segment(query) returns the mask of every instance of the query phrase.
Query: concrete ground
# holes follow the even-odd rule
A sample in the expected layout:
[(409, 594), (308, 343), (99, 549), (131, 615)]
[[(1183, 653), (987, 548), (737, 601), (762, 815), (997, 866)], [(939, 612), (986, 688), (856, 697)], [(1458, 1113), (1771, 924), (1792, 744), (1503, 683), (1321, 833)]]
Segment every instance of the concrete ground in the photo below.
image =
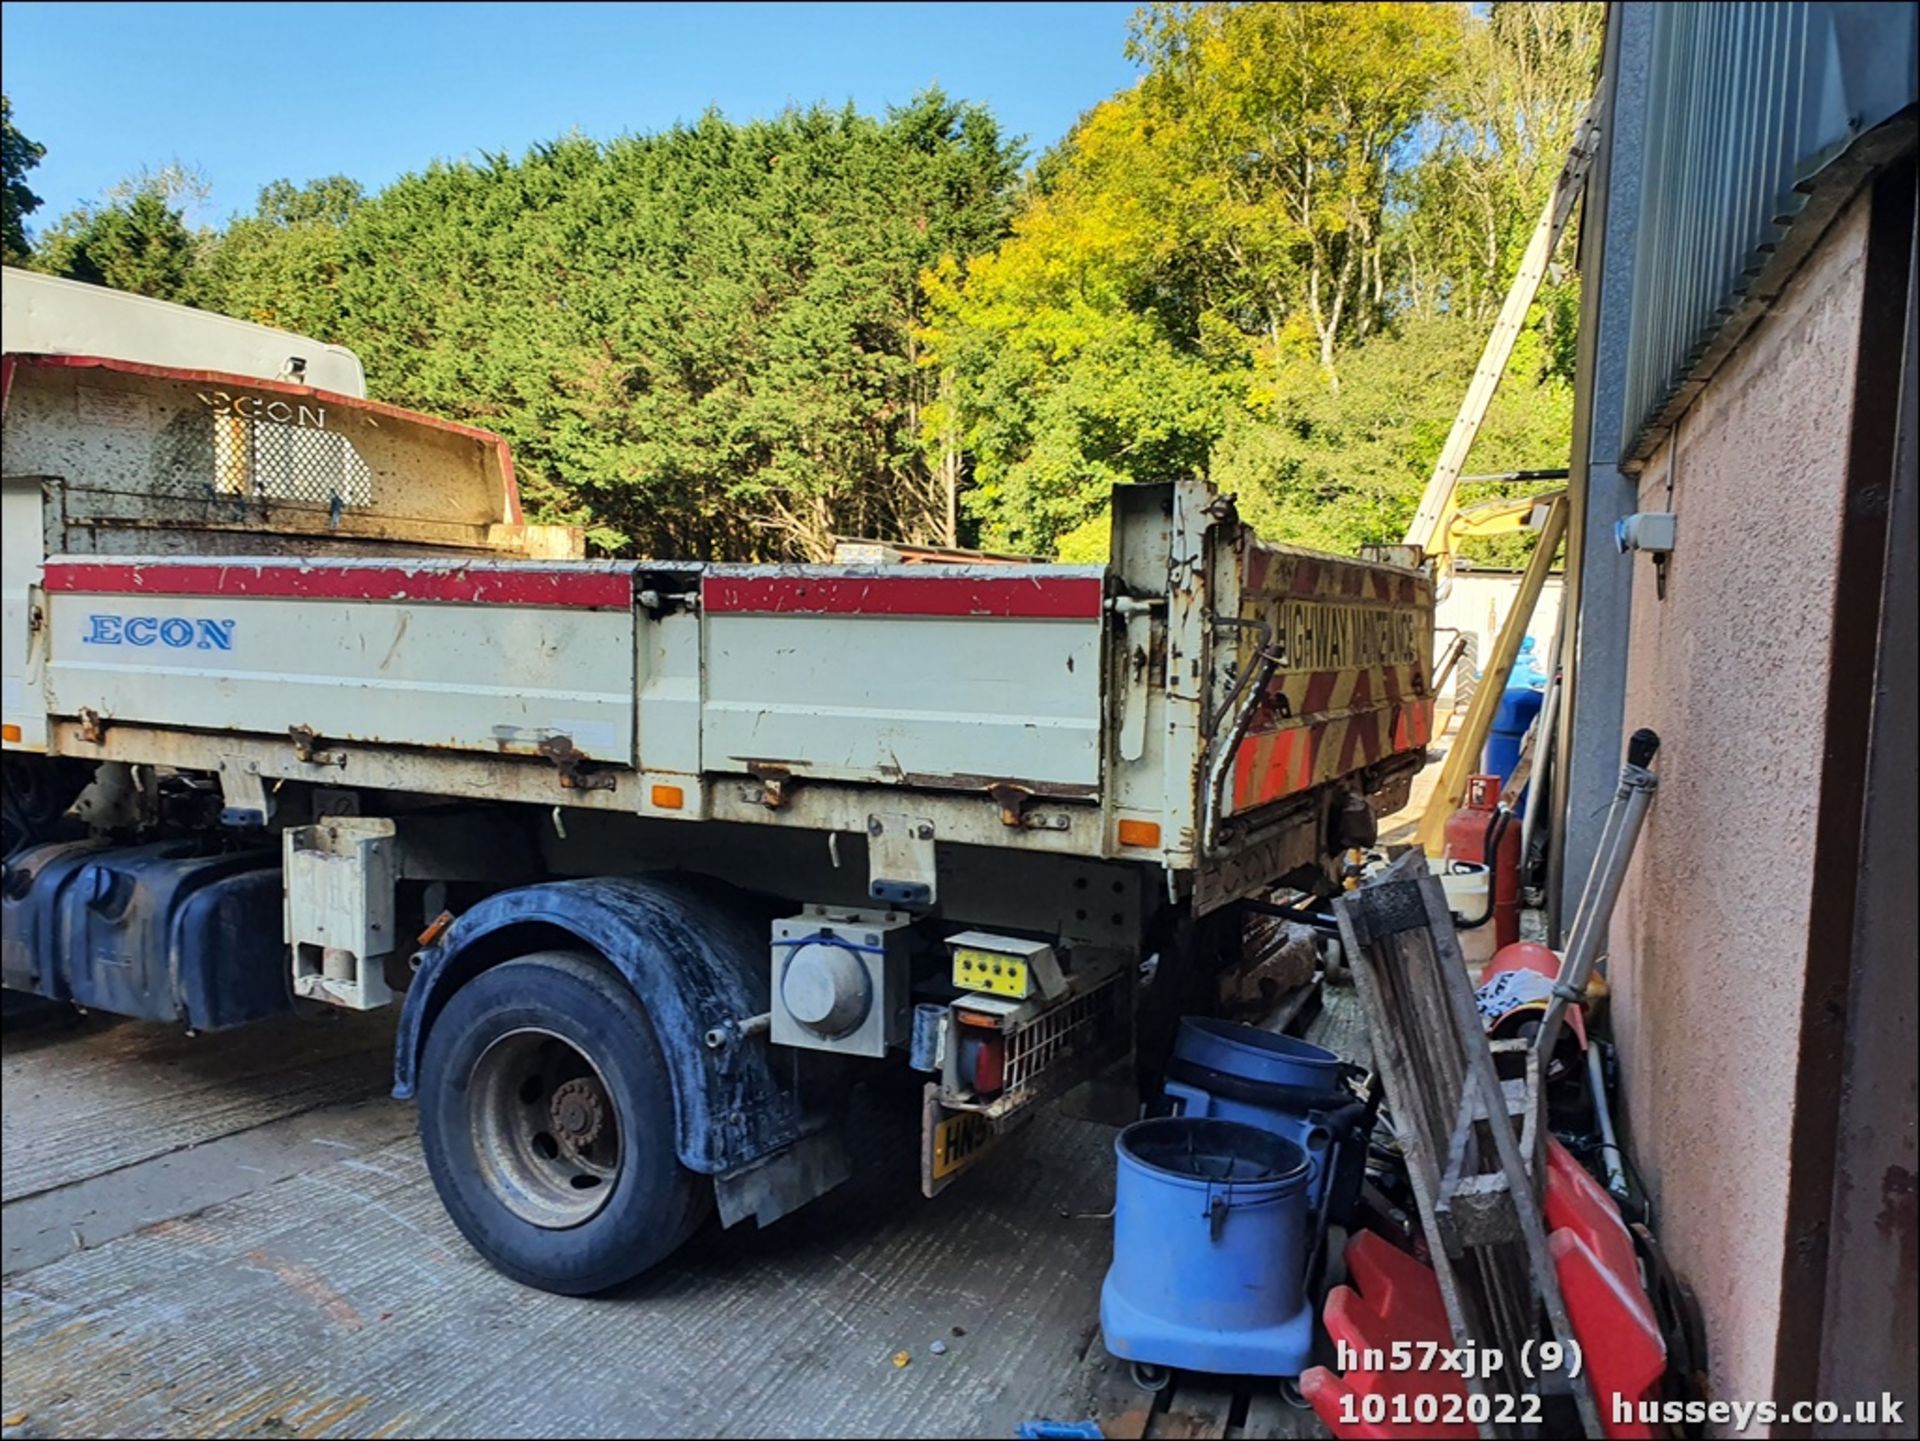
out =
[(1111, 1128), (1051, 1109), (931, 1203), (917, 1193), (917, 1114), (910, 1093), (871, 1109), (872, 1164), (838, 1193), (763, 1232), (706, 1230), (666, 1267), (610, 1298), (578, 1301), (523, 1289), (486, 1268), (445, 1218), (417, 1150), (413, 1107), (387, 1099), (392, 1018), (328, 1012), (195, 1039), (167, 1027), (58, 1017), (9, 1029), (0, 1048), (4, 1103), (4, 1299), (0, 1330), (0, 1415), (6, 1437), (130, 1435), (390, 1436), (394, 1435), (1009, 1436), (1022, 1418), (1103, 1416), (1111, 1436), (1149, 1424), (1118, 1413), (1141, 1404), (1099, 1346), (1096, 1297), (1109, 1254), (1112, 1194)]
[[(917, 1088), (873, 1099), (864, 1142), (875, 1161), (833, 1195), (764, 1231), (706, 1229), (667, 1266), (613, 1296), (582, 1301), (525, 1290), (495, 1273), (470, 1251), (442, 1211), (418, 1151), (413, 1106), (389, 1099), (393, 1016), (329, 1011), (191, 1039), (173, 1028), (55, 1014), (8, 1027), (0, 1048), (0, 1439), (78, 1436), (1010, 1436), (1021, 1419), (1099, 1417), (1109, 1436), (1319, 1436), (1318, 1423), (1261, 1389), (1177, 1388), (1151, 1415), (1098, 1342), (1098, 1292), (1109, 1258), (1114, 1105), (1088, 1121), (1084, 1096), (1041, 1115), (931, 1203), (918, 1194)], [(1350, 991), (1330, 991), (1311, 1038), (1365, 1063), (1366, 1038)], [(1448, 738), (1438, 739), (1407, 808), (1383, 822), (1383, 840), (1407, 841), (1438, 772)]]

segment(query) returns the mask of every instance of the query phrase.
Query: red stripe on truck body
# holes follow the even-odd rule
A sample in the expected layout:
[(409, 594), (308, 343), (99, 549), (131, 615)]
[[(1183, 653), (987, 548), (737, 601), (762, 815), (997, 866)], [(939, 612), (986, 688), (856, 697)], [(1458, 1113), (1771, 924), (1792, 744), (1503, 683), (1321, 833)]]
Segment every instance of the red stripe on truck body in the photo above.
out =
[(579, 608), (630, 608), (633, 603), (633, 574), (629, 569), (419, 562), (326, 564), (309, 561), (271, 562), (209, 562), (49, 560), (44, 571), (48, 591), (92, 594), (502, 604)]
[(1043, 619), (1098, 618), (1104, 602), (1101, 576), (1033, 576), (709, 575), (703, 580), (702, 607), (709, 613), (754, 613), (788, 615), (851, 615), (916, 617), (994, 616)]

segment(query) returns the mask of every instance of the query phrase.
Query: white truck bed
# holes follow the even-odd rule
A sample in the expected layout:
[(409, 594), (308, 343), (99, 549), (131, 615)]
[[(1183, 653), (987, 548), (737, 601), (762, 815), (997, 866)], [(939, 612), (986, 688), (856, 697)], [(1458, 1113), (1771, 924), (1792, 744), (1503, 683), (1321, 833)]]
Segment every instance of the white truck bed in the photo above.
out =
[(781, 769), (809, 779), (978, 789), (993, 777), (1030, 785), (1040, 793), (1095, 798), (1100, 784), (1102, 572), (1085, 568), (942, 574), (718, 568), (693, 575), (700, 603), (682, 625), (639, 604), (639, 567), (631, 563), (121, 559), (51, 559), (44, 570), (52, 637), (44, 688), (50, 713), (191, 730), (281, 735), (302, 726), (331, 742), (539, 758), (557, 743), (611, 772), (646, 771), (655, 781), (696, 784), (705, 770), (753, 775)]
[[(300, 388), (58, 358), (8, 365), (7, 747), (220, 771), (271, 786), (291, 780), (832, 830), (864, 830), (878, 811), (925, 816), (944, 840), (1143, 860), (1212, 874), (1222, 898), (1318, 844), (1316, 799), (1333, 787), (1376, 793), (1417, 768), (1430, 725), (1431, 589), (1420, 573), (1262, 544), (1202, 482), (1122, 488), (1109, 566), (950, 565), (798, 567), (538, 559), (553, 547), (522, 522), (504, 447), (484, 433)], [(272, 465), (325, 430), (328, 495), (314, 490), (311, 452), (289, 482)], [(23, 550), (12, 532), (38, 509), (37, 544)]]

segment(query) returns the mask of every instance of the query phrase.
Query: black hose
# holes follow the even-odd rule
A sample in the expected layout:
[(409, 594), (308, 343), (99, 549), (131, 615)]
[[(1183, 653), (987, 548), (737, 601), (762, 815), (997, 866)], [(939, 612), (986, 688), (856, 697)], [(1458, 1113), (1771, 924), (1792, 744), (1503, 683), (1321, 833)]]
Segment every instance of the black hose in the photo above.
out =
[(1246, 897), (1238, 903), (1241, 907), (1259, 914), (1273, 916), (1337, 934), (1339, 925), (1333, 916)]

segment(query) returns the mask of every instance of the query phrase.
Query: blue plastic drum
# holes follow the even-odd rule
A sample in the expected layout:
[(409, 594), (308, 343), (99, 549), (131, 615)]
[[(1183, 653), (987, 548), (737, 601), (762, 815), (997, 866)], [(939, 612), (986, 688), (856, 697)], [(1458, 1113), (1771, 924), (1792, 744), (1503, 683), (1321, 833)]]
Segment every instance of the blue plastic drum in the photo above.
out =
[(1308, 1187), (1314, 1209), (1343, 1224), (1348, 1218), (1362, 1182), (1371, 1115), (1346, 1084), (1355, 1069), (1332, 1052), (1298, 1039), (1215, 1018), (1187, 1017), (1180, 1023), (1163, 1090), (1182, 1115), (1234, 1121), (1277, 1133), (1301, 1147), (1313, 1170)]
[(1482, 752), (1482, 773), (1498, 776), (1503, 787), (1516, 768), (1525, 737), (1543, 707), (1544, 691), (1530, 686), (1509, 686), (1503, 693)]
[(1298, 1146), (1274, 1133), (1229, 1121), (1171, 1116), (1137, 1122), (1117, 1137), (1114, 1258), (1102, 1288), (1101, 1323), (1108, 1352), (1139, 1365), (1241, 1375), (1296, 1376), (1312, 1361), (1313, 1317), (1304, 1282), (1311, 1238), (1310, 1165)]

